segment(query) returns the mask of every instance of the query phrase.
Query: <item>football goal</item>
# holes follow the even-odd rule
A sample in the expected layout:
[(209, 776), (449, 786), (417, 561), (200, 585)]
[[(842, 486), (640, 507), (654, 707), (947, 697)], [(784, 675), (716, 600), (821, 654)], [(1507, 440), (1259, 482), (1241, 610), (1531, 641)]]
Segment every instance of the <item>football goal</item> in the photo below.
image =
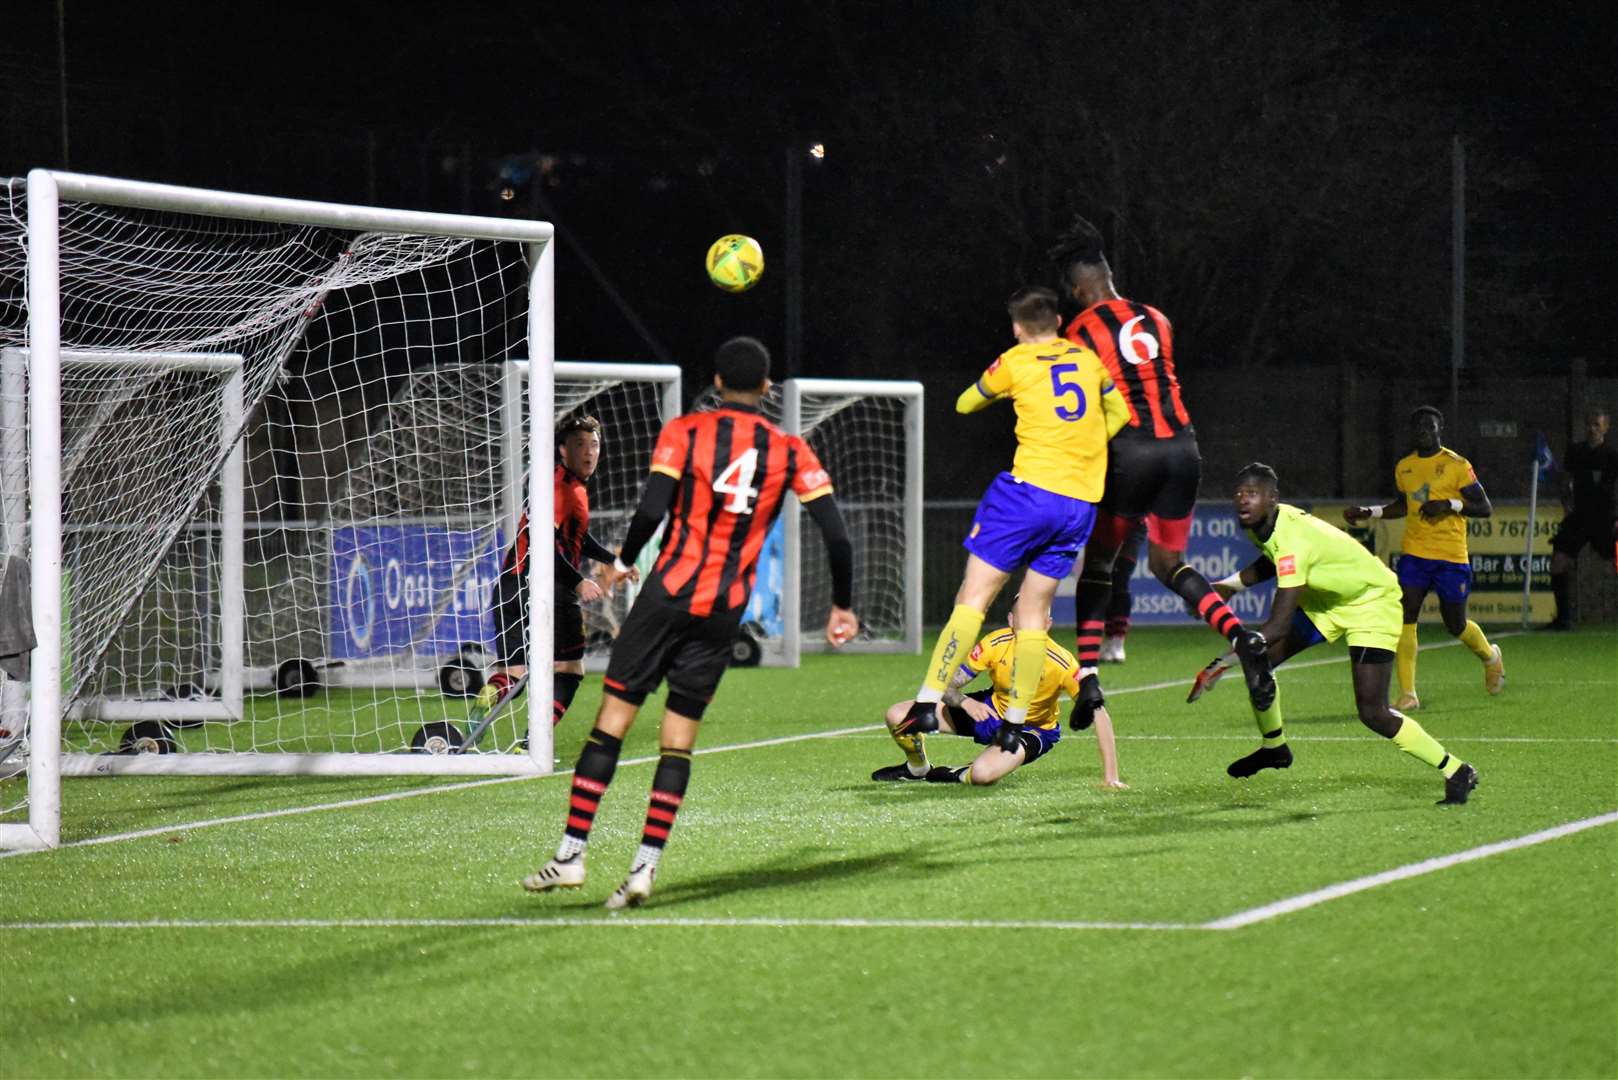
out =
[[(51, 847), (60, 841), (61, 776), (136, 774), (536, 774), (552, 769), (550, 664), (534, 664), (526, 698), (475, 747), (458, 742), (493, 643), (488, 595), (526, 503), (533, 551), (551, 551), (554, 422), (577, 411), (596, 414), (606, 426), (602, 468), (592, 487), (596, 532), (611, 544), (627, 522), (659, 424), (678, 408), (678, 369), (648, 365), (558, 365), (554, 362), (552, 229), (548, 223), (322, 204), (35, 170), (25, 181), (0, 181), (0, 413), (0, 557), (27, 567), (36, 646), (28, 682), (0, 677), (0, 847)], [(549, 559), (531, 560), (529, 655), (549, 657), (553, 584)], [(603, 607), (591, 631), (609, 641), (617, 612)]]

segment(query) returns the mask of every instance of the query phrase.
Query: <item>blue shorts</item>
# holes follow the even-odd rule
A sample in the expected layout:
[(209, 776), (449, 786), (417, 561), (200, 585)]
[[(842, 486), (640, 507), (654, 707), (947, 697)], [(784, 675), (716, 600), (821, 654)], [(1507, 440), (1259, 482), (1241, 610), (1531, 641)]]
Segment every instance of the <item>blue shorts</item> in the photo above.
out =
[(1398, 580), (1403, 587), (1435, 591), (1442, 603), (1464, 603), (1470, 591), (1473, 576), (1470, 564), (1422, 558), (1409, 555), (1400, 555), (1397, 567)]
[[(1061, 730), (1059, 724), (1049, 728), (1025, 727), (1022, 736), (1026, 755), (1024, 764), (1028, 764), (1047, 753), (1061, 740)], [(991, 745), (1003, 722), (1000, 716), (996, 713), (989, 718), (974, 722), (972, 736), (974, 742), (980, 745)], [(986, 705), (994, 712), (992, 687), (966, 695)], [(957, 722), (956, 717), (952, 714), (952, 722)]]
[(1291, 651), (1295, 653), (1309, 647), (1323, 643), (1328, 639), (1302, 610), (1295, 610), (1288, 637), (1297, 646)]
[(1079, 499), (1059, 495), (1016, 479), (1009, 473), (1000, 473), (980, 500), (970, 533), (962, 546), (1000, 571), (1010, 574), (1025, 565), (1037, 572), (1061, 580), (1071, 572), (1079, 552), (1089, 538), (1095, 519), (1095, 504)]

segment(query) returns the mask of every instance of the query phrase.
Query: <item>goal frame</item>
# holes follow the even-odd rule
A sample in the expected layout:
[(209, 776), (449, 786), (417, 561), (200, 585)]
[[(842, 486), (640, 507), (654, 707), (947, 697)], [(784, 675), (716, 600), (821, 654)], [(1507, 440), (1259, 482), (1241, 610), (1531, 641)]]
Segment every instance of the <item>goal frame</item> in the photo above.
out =
[[(220, 664), (214, 687), (218, 699), (149, 701), (96, 697), (79, 702), (74, 714), (80, 718), (110, 721), (156, 719), (232, 721), (243, 717), (245, 630), (244, 552), (245, 461), (238, 436), (245, 422), (243, 370), (244, 356), (229, 352), (95, 351), (63, 349), (58, 353), (62, 368), (104, 369), (121, 368), (162, 372), (199, 372), (220, 375), (220, 448), (226, 456), (218, 476), (220, 487), (219, 636)], [(0, 394), (9, 410), (18, 407), (31, 353), (28, 348), (0, 349)], [(4, 505), (5, 520), (21, 535), (28, 522), (28, 484), (15, 491), (8, 488), (19, 475), (8, 474)], [(28, 426), (7, 415), (4, 431), (6, 461), (19, 462), (27, 458)]]
[[(802, 400), (805, 394), (895, 397), (904, 401), (905, 465), (903, 586), (905, 602), (902, 638), (850, 642), (835, 651), (850, 653), (920, 654), (922, 639), (923, 560), (923, 384), (917, 381), (814, 378), (793, 377), (784, 382), (782, 395), (783, 427), (788, 433), (803, 436)], [(834, 651), (821, 635), (804, 634), (803, 625), (801, 528), (802, 506), (796, 499), (788, 499), (783, 514), (785, 528), (783, 540), (784, 582), (782, 601), (783, 633), (779, 666), (798, 667), (801, 654)]]
[[(225, 192), (38, 169), (27, 176), (29, 535), (33, 622), (38, 645), (33, 653), (29, 703), (28, 822), (0, 824), (0, 848), (47, 849), (60, 845), (61, 777), (134, 773), (202, 775), (540, 775), (553, 771), (553, 741), (548, 707), (554, 687), (550, 664), (534, 665), (528, 691), (529, 748), (525, 754), (430, 755), (385, 753), (100, 755), (62, 753), (62, 605), (61, 411), (60, 206), (64, 200), (139, 209), (366, 232), (441, 235), (524, 244), (528, 267), (527, 350), (536, 363), (530, 371), (528, 441), (538, 456), (529, 474), (530, 540), (533, 550), (548, 550), (552, 543), (553, 489), (549, 473), (554, 427), (553, 409), (555, 234), (551, 223), (366, 207)], [(554, 603), (552, 575), (534, 572), (530, 561), (530, 654), (549, 655)]]

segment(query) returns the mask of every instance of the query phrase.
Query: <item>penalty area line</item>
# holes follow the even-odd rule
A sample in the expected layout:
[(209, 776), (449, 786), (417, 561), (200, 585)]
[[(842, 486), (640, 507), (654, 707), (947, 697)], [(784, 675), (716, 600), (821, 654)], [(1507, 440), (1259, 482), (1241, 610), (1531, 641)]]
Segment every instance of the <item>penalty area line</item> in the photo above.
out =
[(1201, 928), (1213, 930), (1237, 929), (1286, 915), (1364, 891), (1569, 836), (1584, 831), (1618, 822), (1618, 810), (1476, 848), (1428, 859), (1337, 884), (1243, 911), (1203, 924)]

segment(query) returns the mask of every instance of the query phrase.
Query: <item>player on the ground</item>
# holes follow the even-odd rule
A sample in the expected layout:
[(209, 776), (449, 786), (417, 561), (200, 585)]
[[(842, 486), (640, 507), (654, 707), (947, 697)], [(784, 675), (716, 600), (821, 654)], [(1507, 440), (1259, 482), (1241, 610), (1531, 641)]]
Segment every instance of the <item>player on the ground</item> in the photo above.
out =
[(760, 415), (758, 404), (769, 388), (767, 349), (755, 339), (740, 336), (722, 344), (715, 355), (715, 380), (722, 401), (716, 410), (685, 415), (665, 424), (654, 451), (649, 477), (608, 581), (621, 580), (665, 516), (670, 522), (658, 557), (612, 648), (600, 710), (575, 767), (565, 829), (555, 856), (522, 882), (529, 891), (579, 887), (585, 880), (585, 852), (596, 811), (615, 771), (622, 744), (646, 696), (666, 678), (670, 687), (660, 726), (660, 751), (640, 846), (628, 876), (605, 903), (609, 910), (638, 905), (650, 896), (662, 852), (686, 792), (700, 722), (726, 668), (754, 582), (758, 554), (787, 497), (799, 497), (822, 533), (830, 560), (833, 604), (826, 626), (827, 641), (839, 648), (859, 630), (851, 608), (853, 548), (832, 493), (831, 479), (803, 439), (783, 432)]
[(1615, 543), (1618, 539), (1618, 448), (1606, 440), (1611, 420), (1607, 408), (1596, 406), (1588, 410), (1585, 420), (1586, 442), (1570, 445), (1563, 463), (1562, 499), (1566, 515), (1552, 541), (1553, 554), (1550, 571), (1557, 612), (1547, 629), (1569, 630), (1573, 628), (1569, 578), (1582, 548), (1587, 542), (1604, 561), (1618, 566)]
[[(554, 506), (553, 727), (562, 720), (583, 679), (586, 642), (581, 604), (599, 601), (607, 592), (583, 571), (586, 559), (609, 565), (615, 556), (588, 532), (590, 512), (587, 484), (600, 460), (602, 426), (594, 416), (566, 417), (555, 431), (557, 461), (554, 472)], [(496, 584), (494, 608), (497, 664), (468, 715), (468, 726), (474, 726), (511, 694), (527, 671), (528, 615), (527, 561), (529, 538), (527, 509), (518, 522), (514, 543), (507, 549)]]
[(1099, 650), (1099, 660), (1103, 663), (1122, 663), (1126, 661), (1126, 640), (1131, 624), (1132, 603), (1131, 580), (1138, 562), (1141, 543), (1145, 536), (1145, 521), (1136, 522), (1117, 553), (1112, 568), (1111, 589), (1104, 612), (1104, 635)]
[[(1279, 500), (1278, 476), (1270, 466), (1255, 462), (1238, 471), (1234, 500), (1237, 518), (1262, 554), (1254, 563), (1214, 586), (1223, 597), (1274, 577), (1277, 587), (1270, 615), (1262, 627), (1273, 667), (1307, 647), (1347, 636), (1355, 701), (1360, 721), (1411, 756), (1440, 770), (1445, 778), (1445, 803), (1464, 803), (1479, 781), (1476, 768), (1451, 755), (1413, 719), (1388, 706), (1391, 667), (1400, 634), (1402, 611), (1399, 581), (1385, 565), (1349, 534)], [(1255, 694), (1254, 713), (1263, 742), (1258, 750), (1228, 765), (1231, 777), (1248, 778), (1264, 768), (1288, 768), (1294, 759), (1285, 737), (1278, 684), (1266, 700)], [(1203, 676), (1225, 661), (1220, 659), (1203, 671), (1192, 699), (1211, 686), (1217, 674), (1203, 684)]]
[[(873, 781), (927, 781), (989, 786), (1021, 766), (1033, 762), (1055, 748), (1061, 737), (1058, 703), (1060, 694), (1077, 695), (1079, 669), (1073, 656), (1054, 642), (1047, 645), (1043, 671), (1016, 748), (1009, 753), (1002, 752), (996, 741), (1009, 703), (1016, 640), (1014, 612), (1008, 619), (1010, 626), (983, 637), (957, 670), (941, 702), (936, 707), (940, 732), (968, 737), (986, 748), (971, 764), (959, 767), (929, 766), (923, 734), (896, 734), (914, 702), (907, 700), (889, 707), (884, 720), (907, 761), (872, 772)], [(1120, 789), (1128, 787), (1119, 779), (1114, 734), (1105, 709), (1096, 712), (1094, 719), (1105, 788)], [(989, 674), (991, 686), (968, 694), (961, 693), (980, 673)]]
[(1066, 337), (1098, 354), (1128, 407), (1128, 422), (1110, 445), (1105, 487), (1076, 588), (1076, 654), (1084, 673), (1075, 718), (1105, 702), (1096, 672), (1115, 558), (1136, 521), (1145, 520), (1148, 543), (1148, 564), (1154, 576), (1238, 650), (1251, 692), (1262, 693), (1269, 679), (1263, 642), (1239, 620), (1205, 578), (1184, 557), (1201, 474), (1201, 460), (1195, 433), (1180, 393), (1175, 368), (1172, 328), (1166, 316), (1151, 306), (1119, 296), (1098, 230), (1079, 216), (1049, 251), (1062, 276), (1062, 285), (1083, 308), (1065, 330)]
[(1094, 352), (1061, 338), (1059, 301), (1052, 289), (1021, 288), (1007, 304), (1017, 345), (1001, 355), (956, 401), (957, 412), (973, 413), (1004, 397), (1015, 407), (1017, 446), (1011, 471), (1000, 473), (982, 497), (965, 545), (969, 553), (954, 609), (935, 646), (924, 680), (897, 734), (904, 735), (938, 730), (937, 706), (963, 657), (977, 638), (988, 606), (1015, 570), (1027, 568), (1015, 607), (1016, 624), (1013, 681), (995, 746), (1014, 756), (1045, 666), (1050, 606), (1058, 584), (1070, 571), (1090, 532), (1106, 468), (1107, 440), (1128, 418), (1111, 381)]
[(1412, 451), (1395, 466), (1396, 487), (1401, 494), (1385, 506), (1349, 507), (1342, 514), (1350, 525), (1377, 518), (1407, 518), (1397, 573), (1402, 590), (1403, 624), (1397, 651), (1397, 674), (1401, 692), (1395, 708), (1410, 711), (1420, 707), (1415, 678), (1417, 659), (1417, 621), (1428, 591), (1436, 591), (1444, 627), (1475, 654), (1483, 664), (1485, 690), (1495, 696), (1504, 688), (1505, 675), (1499, 646), (1490, 643), (1477, 623), (1468, 618), (1467, 605), (1472, 579), (1465, 518), (1489, 518), (1493, 507), (1468, 460), (1441, 444), (1443, 414), (1434, 406), (1420, 406), (1410, 416)]

